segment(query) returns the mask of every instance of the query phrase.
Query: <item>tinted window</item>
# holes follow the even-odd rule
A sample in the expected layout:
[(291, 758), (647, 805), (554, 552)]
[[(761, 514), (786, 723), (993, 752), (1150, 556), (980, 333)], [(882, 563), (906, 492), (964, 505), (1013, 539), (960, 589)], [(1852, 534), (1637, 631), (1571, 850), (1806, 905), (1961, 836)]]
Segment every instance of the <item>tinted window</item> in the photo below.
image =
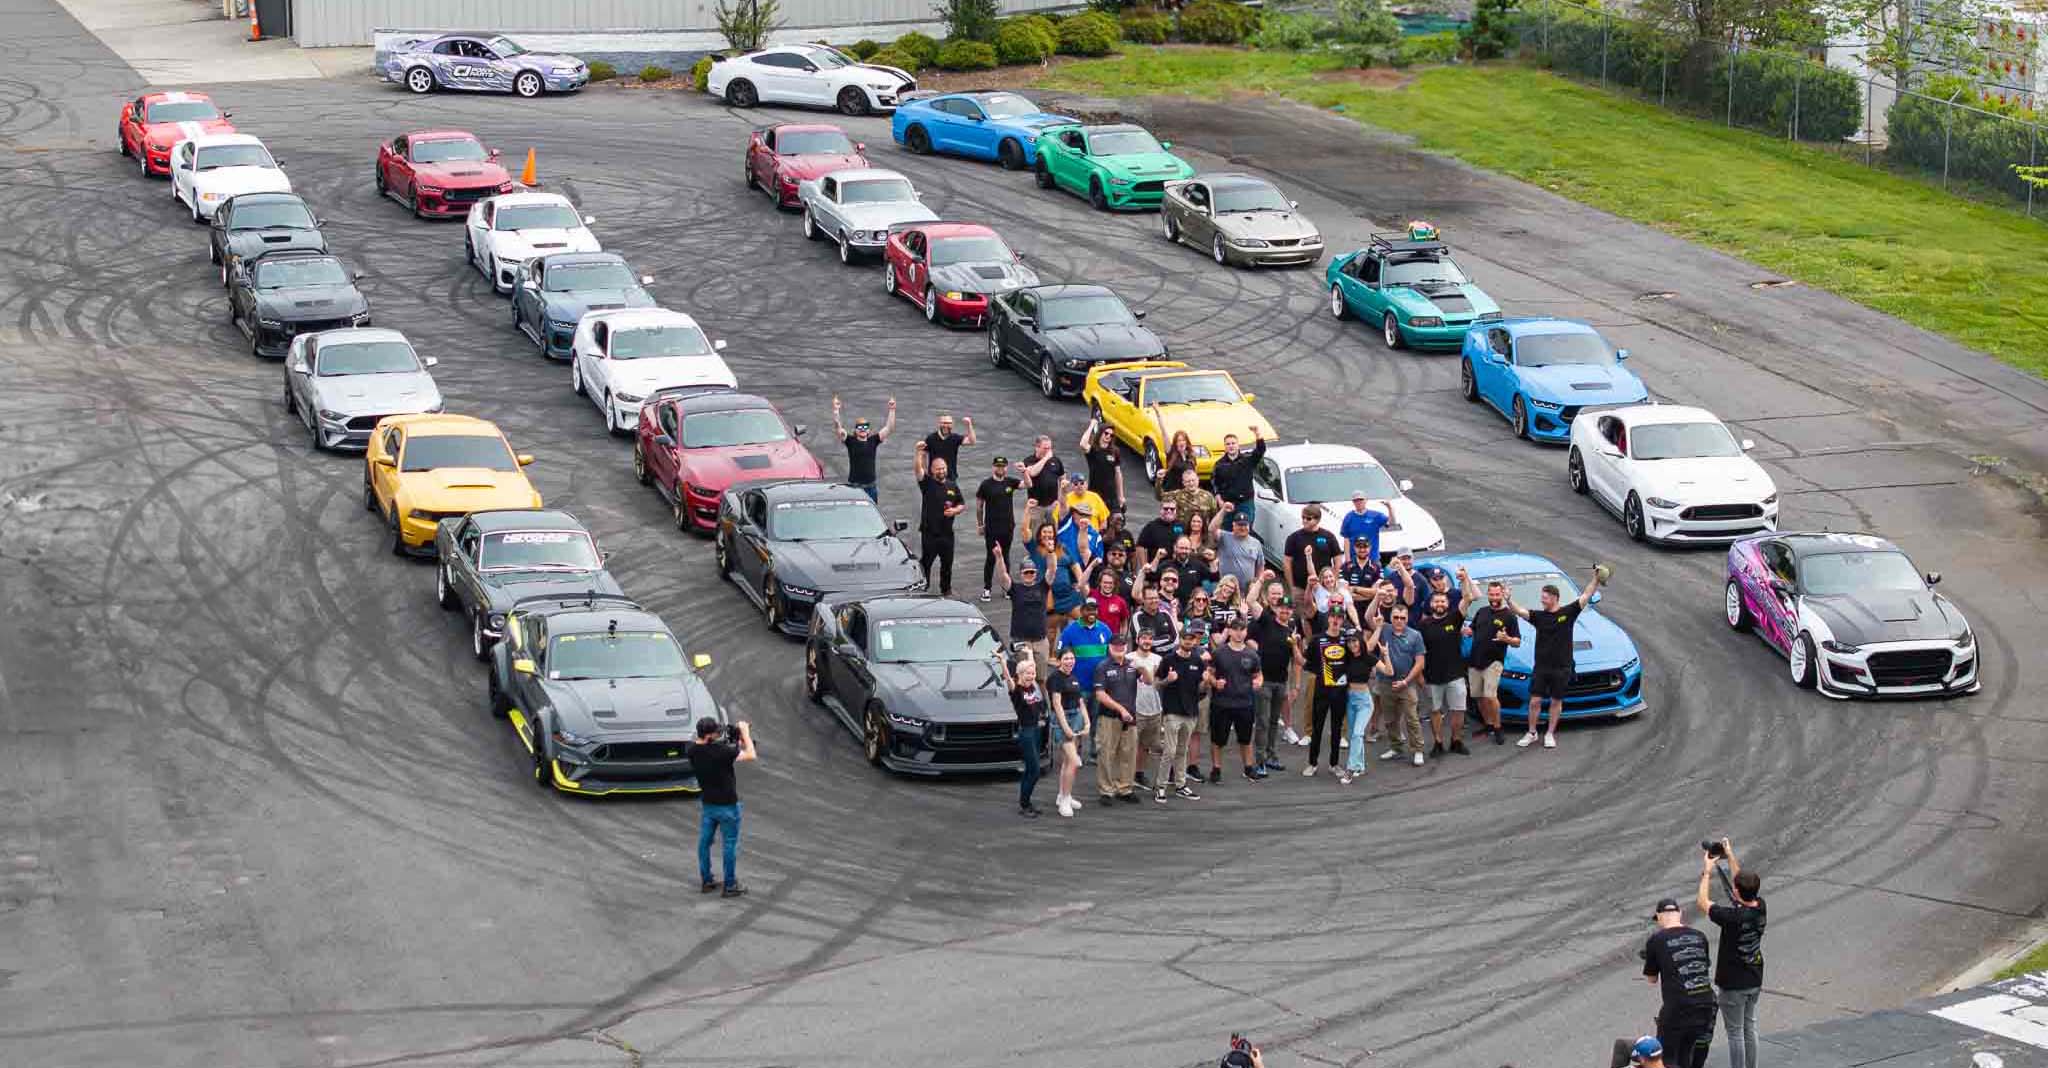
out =
[(963, 618), (881, 621), (876, 624), (872, 647), (873, 657), (877, 662), (922, 663), (990, 659), (996, 651), (997, 642), (993, 629), (980, 618)]
[(1591, 333), (1524, 334), (1515, 342), (1515, 361), (1522, 366), (1571, 365), (1606, 365), (1614, 363), (1613, 351), (1599, 335)]
[(414, 162), (431, 163), (454, 161), (484, 161), (488, 155), (486, 150), (477, 140), (465, 139), (443, 139), (412, 143), (411, 155)]
[(916, 200), (910, 183), (903, 180), (878, 180), (852, 181), (841, 184), (841, 203), (877, 203)]
[(413, 372), (421, 369), (412, 348), (404, 341), (355, 341), (336, 345), (322, 344), (317, 351), (317, 376), (324, 377), (387, 373)]
[(343, 285), (350, 282), (349, 274), (338, 261), (331, 259), (297, 259), (270, 263), (258, 262), (253, 286), (259, 289), (306, 286)]
[(1402, 494), (1393, 479), (1378, 465), (1356, 464), (1332, 464), (1293, 469), (1287, 475), (1287, 499), (1294, 503), (1349, 501), (1353, 493), (1362, 490), (1370, 500), (1398, 499)]
[(234, 166), (273, 167), (274, 163), (263, 146), (252, 144), (233, 144), (198, 148), (195, 169), (201, 171)]
[(1800, 561), (1800, 579), (1807, 594), (1822, 595), (1879, 592), (1909, 592), (1924, 589), (1924, 580), (1904, 554), (1895, 551), (1830, 553), (1804, 556)]
[(500, 437), (484, 435), (429, 435), (412, 437), (404, 446), (401, 461), (401, 471), (423, 471), (444, 468), (481, 468), (496, 471), (515, 471), (519, 466), (506, 443)]
[(1112, 294), (1047, 297), (1041, 304), (1040, 326), (1044, 328), (1053, 328), (1086, 325), (1128, 325), (1136, 321), (1122, 301)]
[(943, 238), (933, 243), (929, 260), (934, 267), (969, 262), (986, 262), (1001, 263), (1013, 261), (1014, 255), (1000, 237), (989, 236)]
[(145, 120), (150, 123), (162, 123), (211, 120), (221, 117), (219, 111), (210, 101), (188, 101), (184, 102), (161, 102), (148, 105)]
[(1014, 94), (994, 94), (980, 99), (980, 104), (990, 118), (999, 118), (1019, 116), (1037, 113), (1039, 109), (1027, 99)]
[(682, 652), (670, 635), (660, 631), (640, 632), (620, 631), (558, 635), (553, 641), (547, 659), (547, 676), (553, 680), (641, 678), (681, 676), (688, 672)]
[(491, 39), (488, 43), (491, 50), (501, 57), (511, 57), (526, 54), (528, 50), (508, 38), (500, 36)]
[(1098, 132), (1087, 135), (1087, 146), (1091, 155), (1116, 155), (1154, 153), (1164, 151), (1154, 137), (1147, 132), (1139, 130)]
[(1283, 211), (1291, 210), (1286, 200), (1274, 186), (1263, 184), (1256, 184), (1218, 186), (1215, 191), (1215, 210), (1220, 213), (1232, 212)]
[(723, 447), (776, 442), (788, 440), (788, 431), (779, 415), (769, 409), (748, 409), (687, 414), (684, 419), (681, 445), (685, 448)]
[(776, 149), (780, 154), (796, 155), (803, 154), (854, 154), (853, 143), (842, 133), (835, 130), (815, 131), (782, 131), (778, 137)]
[(625, 264), (614, 262), (587, 263), (550, 265), (545, 269), (544, 284), (545, 290), (562, 292), (589, 289), (627, 289), (638, 285), (636, 280)]
[(302, 204), (288, 201), (270, 201), (246, 202), (236, 201), (230, 212), (229, 230), (237, 231), (269, 228), (316, 229), (312, 213)]
[(562, 204), (517, 204), (499, 206), (493, 228), (500, 230), (513, 231), (532, 228), (554, 228), (571, 229), (581, 226), (581, 219), (572, 208)]
[(486, 535), (483, 540), (483, 551), (479, 564), (480, 570), (595, 570), (599, 565), (597, 553), (588, 535), (580, 531), (511, 531)]
[(1397, 285), (1411, 285), (1428, 282), (1462, 284), (1467, 280), (1455, 263), (1449, 258), (1420, 257), (1390, 261), (1385, 266), (1381, 280), (1384, 284)]
[(1742, 455), (1742, 450), (1725, 426), (1717, 422), (1639, 425), (1633, 429), (1633, 456), (1639, 460), (1653, 460), (1701, 457), (1732, 457)]
[(775, 504), (768, 526), (770, 537), (785, 541), (875, 538), (886, 532), (885, 524), (875, 505), (865, 500), (855, 501), (787, 502)]
[(703, 332), (695, 326), (670, 325), (624, 329), (615, 329), (611, 334), (609, 354), (614, 359), (630, 359), (652, 357), (705, 355), (713, 351)]

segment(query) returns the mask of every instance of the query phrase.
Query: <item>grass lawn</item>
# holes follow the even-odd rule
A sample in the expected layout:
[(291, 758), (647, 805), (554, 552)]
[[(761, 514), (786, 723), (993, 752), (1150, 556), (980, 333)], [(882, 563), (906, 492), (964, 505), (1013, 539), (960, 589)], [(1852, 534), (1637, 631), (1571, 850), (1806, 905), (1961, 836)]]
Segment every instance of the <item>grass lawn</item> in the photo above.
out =
[(1103, 95), (1219, 95), (1237, 91), (1266, 91), (1326, 109), (1338, 105), (1359, 122), (1410, 135), (1422, 146), (1727, 252), (1955, 339), (2037, 375), (2048, 375), (2048, 226), (2008, 210), (1952, 197), (1931, 186), (1834, 157), (1827, 152), (1675, 114), (1647, 103), (1514, 64), (1424, 68), (1408, 83), (1385, 89), (1321, 75), (1338, 65), (1330, 57), (1215, 49), (1132, 47), (1124, 56), (1059, 66), (1041, 84)]
[(2048, 943), (2043, 943), (1998, 974), (1996, 978), (2001, 979), (2010, 978), (2025, 974), (2040, 972), (2048, 972)]

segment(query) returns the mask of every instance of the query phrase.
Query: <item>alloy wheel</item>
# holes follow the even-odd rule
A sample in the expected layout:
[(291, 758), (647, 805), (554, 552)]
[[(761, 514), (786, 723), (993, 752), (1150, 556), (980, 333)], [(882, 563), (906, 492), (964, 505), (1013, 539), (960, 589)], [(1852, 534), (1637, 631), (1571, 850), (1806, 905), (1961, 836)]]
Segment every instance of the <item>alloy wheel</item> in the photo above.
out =
[(1042, 395), (1049, 399), (1056, 398), (1058, 391), (1056, 374), (1050, 357), (1043, 357), (1040, 362), (1039, 375), (1039, 385)]
[(430, 71), (423, 67), (415, 67), (407, 73), (406, 82), (408, 89), (416, 94), (424, 94), (431, 91), (434, 86), (434, 78)]
[(542, 94), (543, 84), (539, 75), (528, 72), (520, 75), (515, 79), (514, 90), (517, 95), (523, 98), (532, 99)]
[(1329, 291), (1329, 311), (1335, 319), (1341, 320), (1347, 318), (1347, 312), (1340, 286), (1332, 284)]
[(1574, 492), (1582, 495), (1588, 492), (1582, 455), (1575, 446), (1568, 455), (1567, 467), (1568, 483)]

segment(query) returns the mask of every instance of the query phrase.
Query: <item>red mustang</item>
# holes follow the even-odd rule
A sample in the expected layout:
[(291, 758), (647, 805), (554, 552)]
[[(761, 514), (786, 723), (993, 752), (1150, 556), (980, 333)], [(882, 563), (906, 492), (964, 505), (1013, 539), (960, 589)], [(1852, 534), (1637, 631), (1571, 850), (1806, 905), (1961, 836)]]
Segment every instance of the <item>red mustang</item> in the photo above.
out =
[(1017, 288), (1038, 285), (1038, 278), (992, 229), (978, 224), (940, 222), (908, 227), (891, 234), (883, 249), (886, 292), (903, 295), (923, 311), (927, 320), (942, 325), (984, 326), (988, 321), (990, 298)]
[(206, 94), (172, 91), (146, 93), (123, 106), (118, 123), (117, 140), (122, 155), (136, 158), (145, 176), (169, 174), (169, 154), (178, 141), (204, 135), (236, 132), (229, 120), (231, 113), (220, 111)]
[(807, 431), (803, 425), (790, 426), (770, 402), (758, 396), (701, 387), (685, 387), (652, 394), (641, 408), (634, 446), (634, 473), (643, 484), (651, 484), (671, 504), (678, 529), (710, 532), (716, 528), (720, 497), (734, 482), (765, 478), (821, 478), (823, 470), (818, 460), (797, 439)]
[(782, 208), (799, 207), (798, 182), (838, 170), (869, 167), (862, 144), (854, 142), (837, 126), (816, 124), (783, 124), (753, 131), (748, 144), (745, 169), (748, 189), (763, 189)]
[(464, 217), (474, 202), (501, 193), (511, 193), (515, 187), (507, 171), (498, 163), (499, 151), (487, 148), (467, 131), (431, 130), (401, 135), (379, 145), (375, 182), (379, 192), (409, 206), (416, 217)]

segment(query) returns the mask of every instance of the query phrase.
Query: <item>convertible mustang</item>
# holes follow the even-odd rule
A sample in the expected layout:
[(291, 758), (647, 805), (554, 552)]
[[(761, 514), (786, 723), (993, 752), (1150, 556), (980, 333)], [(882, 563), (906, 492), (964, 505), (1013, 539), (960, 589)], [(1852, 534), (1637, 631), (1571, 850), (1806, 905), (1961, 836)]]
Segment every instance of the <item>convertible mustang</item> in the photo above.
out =
[(464, 216), (474, 202), (490, 195), (514, 192), (515, 186), (508, 172), (498, 163), (499, 151), (487, 148), (470, 133), (452, 130), (429, 130), (403, 134), (379, 145), (374, 181), (378, 192), (408, 206), (417, 218)]
[(1571, 424), (1566, 478), (1573, 491), (1589, 496), (1622, 519), (1631, 539), (1678, 543), (1724, 542), (1777, 528), (1778, 494), (1772, 478), (1747, 454), (1754, 442), (1736, 440), (1722, 421), (1703, 409), (1674, 405), (1643, 405), (1589, 412)]
[(234, 133), (236, 128), (228, 121), (231, 113), (220, 111), (206, 94), (176, 91), (145, 93), (123, 106), (117, 126), (117, 142), (122, 155), (135, 157), (144, 177), (169, 174), (171, 149), (179, 140), (206, 135)]
[(1980, 689), (1978, 651), (1972, 628), (1954, 603), (1931, 588), (1941, 580), (1939, 572), (1920, 573), (1902, 551), (1884, 539), (1867, 534), (1783, 533), (1744, 539), (1729, 546), (1724, 597), (1726, 622), (1736, 631), (1755, 630), (1767, 645), (1787, 656), (1793, 683), (1832, 698), (1859, 696), (1913, 696), (1973, 693)]
[(365, 448), (373, 429), (386, 415), (441, 412), (444, 401), (428, 369), (437, 364), (435, 357), (421, 358), (399, 330), (369, 327), (337, 329), (295, 336), (285, 357), (285, 407), (305, 425), (314, 449)]
[(806, 692), (860, 739), (868, 763), (904, 773), (935, 775), (950, 772), (1014, 772), (1020, 765), (1016, 740), (1018, 723), (993, 660), (999, 653), (996, 632), (973, 605), (928, 596), (883, 595), (827, 599), (814, 613), (805, 652)]
[(1257, 433), (1272, 441), (1277, 435), (1269, 422), (1252, 406), (1256, 395), (1241, 392), (1229, 372), (1193, 370), (1184, 362), (1152, 360), (1099, 364), (1088, 371), (1082, 399), (1110, 426), (1123, 446), (1141, 454), (1147, 480), (1156, 483), (1163, 473), (1162, 458), (1176, 433), (1186, 431), (1194, 447), (1198, 474), (1206, 479), (1224, 450), (1224, 438), (1232, 434), (1247, 442)]
[(944, 325), (982, 325), (989, 313), (991, 295), (1038, 283), (1038, 278), (994, 230), (977, 224), (935, 223), (896, 228), (888, 237), (883, 248), (884, 291), (903, 296), (923, 311), (928, 322)]
[(574, 252), (545, 255), (518, 265), (511, 303), (513, 326), (535, 342), (545, 357), (552, 359), (570, 359), (576, 327), (586, 312), (606, 309), (655, 307), (656, 301), (643, 287), (654, 281), (645, 275), (636, 280), (630, 267), (620, 255), (601, 252)]
[(1036, 165), (1036, 138), (1046, 127), (1075, 124), (1077, 119), (1043, 112), (1024, 96), (1009, 92), (965, 92), (917, 98), (899, 105), (892, 120), (893, 140), (917, 154), (937, 152), (999, 162), (1008, 171)]
[(437, 601), (443, 609), (466, 612), (471, 624), (473, 655), (485, 661), (502, 634), (506, 616), (521, 599), (538, 596), (582, 597), (586, 595), (623, 596), (622, 590), (604, 567), (605, 554), (599, 552), (587, 530), (573, 515), (555, 510), (509, 509), (480, 512), (440, 523), (434, 541)]
[(496, 195), (475, 204), (468, 211), (464, 232), (466, 260), (491, 281), (496, 292), (509, 294), (516, 285), (516, 267), (532, 258), (562, 252), (600, 252), (601, 245), (587, 227), (597, 222), (594, 216), (580, 215), (566, 198), (556, 194), (527, 192)]
[[(1642, 664), (1636, 646), (1623, 630), (1592, 607), (1601, 597), (1597, 590), (1576, 620), (1573, 633), (1574, 669), (1563, 702), (1562, 719), (1633, 716), (1645, 710)], [(1563, 602), (1577, 598), (1579, 589), (1552, 561), (1538, 556), (1509, 552), (1484, 551), (1424, 558), (1423, 567), (1436, 567), (1453, 576), (1461, 566), (1482, 590), (1492, 581), (1502, 581), (1516, 605), (1539, 612), (1542, 586), (1557, 586)], [(1526, 721), (1536, 633), (1523, 621), (1517, 621), (1522, 643), (1507, 650), (1499, 688), (1500, 712), (1504, 720)], [(1482, 598), (1467, 600), (1461, 607), (1468, 618), (1487, 602)]]
[(286, 249), (245, 260), (242, 268), (230, 275), (228, 297), (231, 321), (249, 338), (251, 353), (257, 356), (282, 356), (296, 335), (353, 326), (371, 325), (369, 304), (355, 286), (362, 273), (345, 267), (340, 260), (323, 252)]
[(486, 697), (491, 714), (507, 719), (530, 758), (534, 782), (562, 792), (589, 795), (696, 792), (700, 789), (687, 754), (699, 718), (726, 719), (698, 673), (712, 662), (707, 654), (686, 655), (663, 620), (623, 597), (545, 595), (524, 599), (508, 614), (505, 639), (492, 649)]
[(1353, 493), (1364, 492), (1368, 509), (1388, 514), (1390, 519), (1381, 530), (1380, 553), (1383, 560), (1402, 552), (1435, 552), (1445, 547), (1445, 533), (1429, 511), (1406, 495), (1413, 487), (1409, 479), (1396, 480), (1370, 452), (1353, 446), (1303, 442), (1291, 445), (1269, 444), (1254, 474), (1254, 532), (1276, 565), (1288, 537), (1301, 527), (1301, 511), (1310, 502), (1322, 507), (1322, 527), (1335, 533), (1352, 506)]
[(1354, 316), (1378, 326), (1387, 348), (1458, 349), (1470, 325), (1502, 319), (1498, 306), (1461, 271), (1431, 225), (1414, 222), (1406, 235), (1373, 235), (1368, 247), (1336, 257), (1325, 270), (1330, 312), (1338, 320)]
[(737, 389), (736, 376), (718, 353), (726, 347), (725, 340), (709, 340), (692, 317), (663, 308), (596, 311), (585, 314), (578, 324), (572, 346), (571, 386), (575, 393), (586, 396), (603, 412), (610, 433), (632, 432), (638, 424), (640, 408), (647, 399), (667, 389)]
[(381, 59), (380, 73), (386, 80), (400, 84), (418, 95), (438, 89), (509, 92), (524, 98), (537, 98), (545, 92), (567, 92), (582, 88), (591, 79), (587, 65), (575, 56), (532, 52), (503, 35), (454, 33), (399, 41)]
[(882, 252), (893, 227), (905, 224), (936, 221), (936, 213), (924, 206), (907, 177), (891, 170), (857, 168), (799, 182), (799, 196), (803, 206), (803, 232), (806, 239), (835, 241), (840, 261), (849, 265), (856, 256)]
[(363, 495), (364, 508), (380, 515), (390, 531), (393, 554), (429, 554), (441, 520), (475, 512), (507, 508), (540, 509), (543, 501), (522, 470), (534, 461), (530, 454), (515, 454), (495, 424), (468, 416), (441, 414), (388, 416), (376, 426), (366, 450)]
[(853, 142), (837, 126), (814, 124), (782, 124), (752, 131), (745, 154), (744, 169), (747, 189), (761, 189), (782, 208), (799, 208), (801, 182), (830, 173), (870, 166), (862, 144)]
[(1166, 182), (1194, 177), (1194, 167), (1170, 152), (1171, 142), (1159, 142), (1143, 128), (1132, 125), (1077, 125), (1045, 127), (1037, 137), (1035, 174), (1040, 189), (1064, 188), (1086, 198), (1098, 210), (1156, 206), (1161, 202)]
[(761, 608), (769, 629), (800, 638), (809, 632), (812, 612), (820, 600), (834, 594), (920, 591), (925, 585), (914, 558), (899, 536), (907, 522), (885, 523), (875, 505), (862, 490), (847, 485), (817, 481), (746, 481), (731, 486), (721, 497), (714, 545), (718, 572), (738, 586)]
[(244, 260), (279, 250), (300, 249), (318, 252), (328, 251), (320, 221), (298, 195), (289, 193), (244, 193), (223, 203), (214, 213), (209, 234), (209, 258), (220, 267), (220, 282), (225, 289)]
[(1573, 420), (1589, 405), (1614, 406), (1641, 404), (1649, 399), (1643, 382), (1623, 365), (1629, 350), (1613, 348), (1591, 325), (1571, 320), (1530, 318), (1503, 321), (1475, 327), (1465, 336), (1460, 371), (1460, 390), (1467, 401), (1483, 401), (1509, 418), (1517, 436), (1542, 442), (1562, 442), (1570, 439)]
[(868, 64), (834, 48), (816, 44), (795, 44), (770, 47), (730, 58), (714, 54), (706, 80), (707, 92), (738, 108), (749, 108), (761, 103), (787, 103), (834, 107), (851, 117), (896, 107), (903, 95), (917, 89), (913, 76), (898, 68)]
[(292, 184), (259, 139), (245, 134), (205, 135), (184, 140), (172, 150), (171, 198), (186, 205), (195, 224), (207, 223), (223, 203), (235, 196), (254, 193), (290, 193)]
[(1298, 206), (1265, 179), (1243, 174), (1209, 174), (1196, 179), (1167, 183), (1161, 205), (1162, 230), (1167, 240), (1207, 248), (1218, 265), (1312, 265), (1323, 257), (1324, 242), (1315, 225), (1298, 213)]
[(822, 478), (822, 464), (797, 440), (807, 431), (803, 425), (790, 425), (769, 401), (756, 396), (693, 385), (650, 394), (639, 413), (634, 448), (634, 475), (644, 485), (652, 485), (671, 504), (677, 529), (709, 532), (718, 528), (720, 501), (728, 488), (743, 480)]
[(1042, 394), (1050, 400), (1081, 393), (1090, 368), (1104, 362), (1165, 359), (1169, 352), (1166, 343), (1141, 323), (1145, 313), (1131, 310), (1107, 287), (1091, 285), (1043, 285), (1018, 289), (996, 297), (989, 307), (989, 357), (996, 368), (1010, 367), (1036, 382)]

